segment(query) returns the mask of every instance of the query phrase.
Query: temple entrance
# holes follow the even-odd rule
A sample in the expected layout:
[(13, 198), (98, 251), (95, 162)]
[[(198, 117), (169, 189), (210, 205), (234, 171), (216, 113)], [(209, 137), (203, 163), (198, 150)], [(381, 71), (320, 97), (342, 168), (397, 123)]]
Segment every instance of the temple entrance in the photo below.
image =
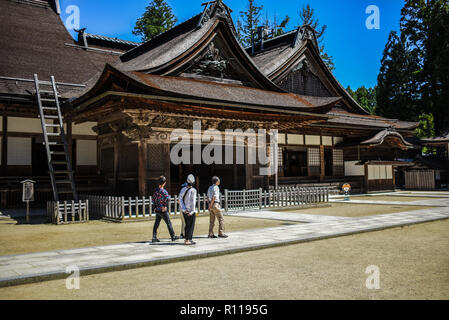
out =
[(333, 176), (333, 156), (332, 149), (328, 148), (325, 148), (324, 151), (325, 172), (325, 176), (329, 177), (332, 176)]
[(284, 177), (293, 177), (308, 176), (307, 165), (307, 150), (288, 150), (284, 152)]
[(48, 176), (49, 174), (48, 162), (46, 152), (45, 146), (43, 144), (43, 138), (37, 137), (32, 139), (32, 175), (36, 177), (37, 176)]

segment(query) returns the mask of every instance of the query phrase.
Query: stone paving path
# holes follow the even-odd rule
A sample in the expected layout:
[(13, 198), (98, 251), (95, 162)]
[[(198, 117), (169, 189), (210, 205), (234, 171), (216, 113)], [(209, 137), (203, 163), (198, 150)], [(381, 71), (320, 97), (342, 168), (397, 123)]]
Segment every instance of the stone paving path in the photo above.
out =
[(249, 230), (229, 233), (229, 239), (209, 239), (205, 236), (196, 237), (197, 246), (185, 246), (180, 242), (163, 242), (156, 244), (145, 242), (66, 250), (0, 257), (0, 287), (42, 281), (52, 279), (62, 279), (67, 277), (66, 268), (72, 266), (78, 267), (82, 275), (147, 266), (157, 264), (245, 251), (316, 240), (413, 224), (438, 220), (449, 218), (449, 199), (440, 200), (433, 200), (439, 207), (399, 213), (369, 216), (357, 218), (334, 217), (295, 213), (262, 211), (240, 212), (231, 214), (241, 217), (271, 219), (295, 222), (308, 222), (303, 224), (287, 224), (283, 226), (254, 230)]

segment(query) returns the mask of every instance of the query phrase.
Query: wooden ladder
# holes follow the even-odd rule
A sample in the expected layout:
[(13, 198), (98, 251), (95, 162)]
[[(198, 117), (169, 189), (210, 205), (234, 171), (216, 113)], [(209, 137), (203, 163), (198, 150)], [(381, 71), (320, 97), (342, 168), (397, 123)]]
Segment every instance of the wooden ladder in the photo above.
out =
[[(44, 144), (47, 156), (49, 172), (55, 201), (60, 201), (60, 197), (64, 196), (68, 200), (78, 201), (78, 196), (75, 185), (68, 145), (64, 131), (64, 125), (59, 102), (59, 97), (54, 76), (51, 76), (51, 81), (39, 81), (37, 74), (34, 74), (35, 91), (43, 133)], [(48, 90), (40, 90), (40, 86), (46, 86), (51, 88)], [(52, 129), (50, 132), (46, 130)]]

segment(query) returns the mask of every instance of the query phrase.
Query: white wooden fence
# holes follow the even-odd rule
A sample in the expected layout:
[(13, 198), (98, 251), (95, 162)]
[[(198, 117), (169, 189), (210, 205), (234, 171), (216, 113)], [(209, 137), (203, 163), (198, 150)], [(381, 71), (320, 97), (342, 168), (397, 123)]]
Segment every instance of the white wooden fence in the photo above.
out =
[(324, 187), (308, 188), (302, 188), (286, 187), (273, 190), (273, 189), (266, 191), (261, 189), (255, 190), (229, 191), (225, 189), (224, 202), (224, 207), (225, 211), (236, 211), (256, 209), (295, 207), (301, 207), (321, 203), (325, 203), (329, 202), (329, 188)]
[(63, 224), (83, 223), (89, 221), (89, 204), (88, 200), (75, 202), (73, 201), (62, 201), (54, 202), (56, 201), (47, 202), (47, 213), (49, 220), (53, 223), (58, 225)]
[[(101, 196), (81, 196), (89, 201), (89, 209), (92, 215), (113, 221), (142, 220), (148, 220), (156, 216), (152, 209), (152, 197), (123, 197)], [(208, 209), (207, 196), (204, 194), (198, 194), (197, 199), (197, 214), (199, 215), (208, 213)], [(168, 214), (174, 216), (182, 214), (179, 207), (178, 195), (170, 198), (168, 209)]]
[[(327, 203), (329, 200), (329, 188), (321, 187), (315, 188), (282, 188), (275, 190), (263, 191), (262, 189), (233, 191), (225, 190), (221, 197), (221, 206), (226, 212), (270, 208), (301, 207), (321, 203)], [(123, 197), (101, 196), (81, 196), (89, 202), (89, 212), (94, 216), (118, 222), (137, 220), (147, 220), (152, 219), (155, 215), (152, 210), (152, 197)], [(197, 214), (208, 214), (208, 204), (206, 194), (198, 194), (197, 205)], [(170, 198), (168, 209), (168, 213), (173, 216), (181, 214), (179, 206), (178, 195)]]

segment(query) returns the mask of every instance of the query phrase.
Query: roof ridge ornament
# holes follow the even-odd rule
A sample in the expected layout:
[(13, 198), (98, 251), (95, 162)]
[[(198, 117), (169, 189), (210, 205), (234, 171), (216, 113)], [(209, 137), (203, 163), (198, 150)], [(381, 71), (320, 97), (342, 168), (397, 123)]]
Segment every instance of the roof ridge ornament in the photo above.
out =
[(198, 23), (197, 28), (201, 28), (203, 25), (205, 23), (215, 16), (218, 16), (226, 19), (233, 33), (236, 35), (236, 31), (234, 23), (233, 23), (231, 15), (232, 11), (226, 4), (224, 4), (222, 0), (213, 0), (215, 1), (210, 1), (203, 3), (204, 9)]
[(295, 47), (299, 44), (306, 40), (308, 40), (312, 42), (317, 49), (318, 49), (318, 41), (316, 33), (316, 31), (311, 25), (307, 24), (301, 26), (299, 26), (297, 30), (295, 40), (293, 43), (293, 47)]

